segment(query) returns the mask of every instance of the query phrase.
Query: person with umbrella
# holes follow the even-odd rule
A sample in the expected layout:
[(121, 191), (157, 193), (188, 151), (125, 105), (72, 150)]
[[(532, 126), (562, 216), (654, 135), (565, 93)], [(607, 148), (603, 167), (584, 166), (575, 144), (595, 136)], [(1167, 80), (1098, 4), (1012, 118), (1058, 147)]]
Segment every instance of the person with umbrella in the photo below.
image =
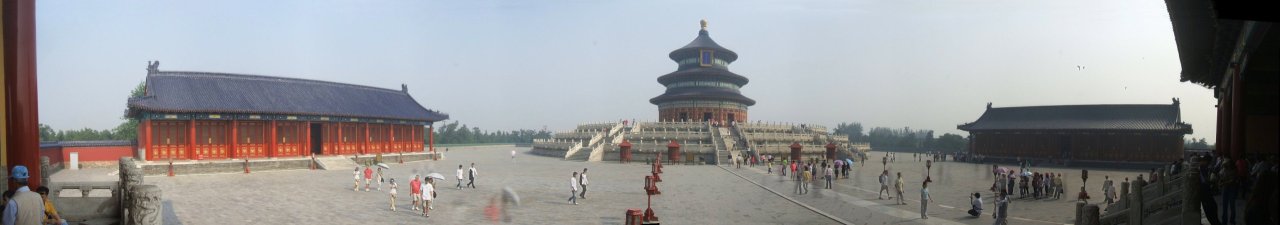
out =
[(432, 177), (428, 176), (423, 185), (423, 191), (421, 199), (422, 199), (422, 215), (425, 217), (429, 217), (429, 210), (431, 207), (431, 202), (434, 198), (434, 186), (432, 183)]

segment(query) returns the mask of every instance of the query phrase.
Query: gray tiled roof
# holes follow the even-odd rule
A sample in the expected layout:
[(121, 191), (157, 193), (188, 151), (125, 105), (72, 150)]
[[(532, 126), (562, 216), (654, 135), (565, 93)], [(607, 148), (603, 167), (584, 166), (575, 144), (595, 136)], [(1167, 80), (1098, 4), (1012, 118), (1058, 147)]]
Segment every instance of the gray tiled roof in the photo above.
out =
[(977, 121), (957, 126), (958, 129), (968, 131), (997, 130), (1114, 130), (1175, 131), (1187, 134), (1192, 132), (1191, 125), (1184, 123), (1180, 120), (1180, 109), (1177, 103), (1169, 105), (1068, 105), (988, 108)]
[(129, 100), (129, 114), (135, 114), (140, 111), (188, 113), (249, 113), (333, 116), (412, 120), (419, 121), (438, 121), (448, 119), (448, 115), (427, 109), (421, 105), (407, 93), (407, 89), (397, 90), (331, 82), (290, 78), (219, 73), (197, 72), (155, 71), (149, 73), (146, 83), (147, 96)]

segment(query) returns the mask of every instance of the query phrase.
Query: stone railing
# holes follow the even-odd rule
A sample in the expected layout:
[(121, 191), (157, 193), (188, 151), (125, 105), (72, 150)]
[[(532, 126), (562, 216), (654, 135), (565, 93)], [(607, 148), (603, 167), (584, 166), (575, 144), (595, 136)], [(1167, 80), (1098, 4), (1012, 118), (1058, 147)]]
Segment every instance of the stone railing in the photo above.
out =
[[(102, 182), (55, 182), (50, 185), (50, 194), (49, 199), (54, 205), (58, 207), (60, 216), (71, 223), (93, 220), (99, 220), (104, 219), (113, 220), (117, 220), (121, 218), (122, 206), (120, 196), (119, 182), (109, 181)], [(66, 195), (62, 194), (64, 190), (79, 190), (78, 194)], [(90, 194), (106, 192), (110, 194), (107, 194)]]
[(639, 140), (648, 139), (671, 140), (675, 140), (679, 141), (684, 140), (706, 140), (712, 138), (711, 133), (636, 133), (634, 134), (630, 134), (631, 139), (641, 139)]
[(602, 123), (589, 123), (581, 124), (576, 127), (579, 130), (607, 130), (615, 126), (615, 124), (619, 124), (620, 123), (610, 122), (604, 122)]
[(564, 132), (560, 133), (557, 133), (553, 135), (554, 138), (559, 139), (586, 139), (591, 138), (594, 134), (595, 136), (596, 132)]
[(582, 142), (578, 142), (573, 145), (569, 147), (564, 156), (565, 161), (566, 160), (570, 159), (571, 156), (575, 154), (582, 149), (583, 145), (583, 143)]
[[(1131, 224), (1181, 224), (1185, 225), (1200, 224), (1201, 220), (1201, 214), (1200, 205), (1196, 197), (1199, 191), (1199, 171), (1193, 167), (1186, 169), (1183, 173), (1174, 175), (1166, 174), (1153, 183), (1148, 183), (1142, 180), (1121, 183), (1120, 198), (1118, 202), (1107, 207), (1101, 215), (1097, 211), (1100, 207), (1078, 207), (1076, 224), (1091, 224), (1108, 225)], [(1131, 186), (1134, 191), (1130, 192)]]

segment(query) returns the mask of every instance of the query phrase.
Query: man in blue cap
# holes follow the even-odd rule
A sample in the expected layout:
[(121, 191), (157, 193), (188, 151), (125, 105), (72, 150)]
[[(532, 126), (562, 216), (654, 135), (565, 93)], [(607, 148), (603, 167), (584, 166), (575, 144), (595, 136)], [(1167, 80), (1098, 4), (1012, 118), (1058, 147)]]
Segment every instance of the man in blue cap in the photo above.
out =
[(16, 191), (13, 197), (6, 204), (3, 214), (2, 225), (40, 225), (45, 216), (44, 213), (43, 201), (38, 193), (32, 192), (28, 186), (28, 180), (29, 176), (28, 169), (22, 165), (17, 165), (12, 169), (11, 180), (20, 186)]

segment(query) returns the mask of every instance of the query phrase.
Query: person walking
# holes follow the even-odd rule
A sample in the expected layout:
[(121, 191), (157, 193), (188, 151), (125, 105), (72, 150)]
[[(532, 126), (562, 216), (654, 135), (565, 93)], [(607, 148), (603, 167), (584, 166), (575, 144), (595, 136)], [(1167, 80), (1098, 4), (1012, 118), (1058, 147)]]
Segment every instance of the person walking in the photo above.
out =
[(903, 198), (904, 192), (904, 184), (903, 177), (900, 171), (897, 174), (897, 178), (894, 185), (895, 190), (897, 198), (897, 204), (903, 205), (907, 204), (904, 197)]
[(456, 172), (457, 185), (456, 186), (457, 189), (462, 189), (463, 187), (461, 182), (463, 181), (464, 177), (464, 172), (463, 165), (460, 164), (457, 169)]
[(393, 178), (389, 180), (389, 184), (390, 206), (392, 211), (396, 211), (395, 200), (396, 200), (397, 190), (397, 185), (394, 178)]
[(511, 158), (514, 162), (514, 159), (516, 155), (517, 151), (516, 153), (516, 150), (512, 149), (510, 155), (511, 153)]
[(1010, 191), (1005, 191), (999, 193), (995, 201), (996, 209), (992, 216), (995, 220), (993, 225), (1007, 225), (1008, 223), (1007, 218), (1008, 206), (1010, 202), (1008, 196)]
[(927, 212), (927, 207), (930, 202), (932, 202), (928, 188), (929, 181), (925, 181), (922, 183), (921, 196), (921, 219), (928, 219)]
[[(878, 198), (880, 199), (884, 199), (884, 194), (885, 194), (889, 191), (888, 176), (889, 171), (885, 170), (884, 170), (880, 176), (878, 177), (880, 185), (880, 189), (878, 194)], [(890, 196), (890, 199), (892, 199), (892, 196)]]
[(421, 196), (422, 181), (419, 179), (420, 177), (419, 175), (415, 175), (413, 179), (410, 182), (411, 194), (410, 192), (411, 202), (411, 210), (418, 210), (419, 203)]
[(812, 173), (809, 172), (810, 168), (809, 169), (808, 167), (804, 169), (806, 170), (803, 174), (803, 185), (802, 194), (807, 194), (809, 191), (809, 183), (813, 181), (813, 177)]
[(361, 173), (360, 168), (358, 165), (353, 171), (353, 178), (354, 180), (353, 191), (358, 191), (359, 189), (359, 185), (361, 178)]
[(1236, 206), (1235, 202), (1237, 198), (1239, 184), (1238, 180), (1242, 180), (1237, 176), (1237, 167), (1230, 164), (1232, 162), (1230, 158), (1224, 157), (1226, 164), (1224, 164), (1218, 174), (1219, 190), (1221, 190), (1221, 207), (1220, 224), (1235, 224), (1236, 212)]
[(587, 174), (587, 168), (584, 168), (582, 172), (578, 175), (579, 179), (578, 180), (579, 185), (582, 189), (580, 193), (579, 192), (579, 197), (582, 199), (586, 199), (585, 194), (587, 191), (587, 187), (589, 183), (588, 181)]
[(829, 166), (825, 168), (826, 188), (827, 189), (832, 189), (833, 186), (832, 181), (835, 175), (834, 171), (832, 167)]
[(431, 203), (434, 198), (435, 189), (433, 184), (433, 180), (431, 177), (427, 177), (423, 185), (423, 188), (421, 196), (422, 204), (423, 205), (419, 207), (422, 209), (422, 215), (425, 217), (429, 217), (429, 211), (432, 207)]
[(11, 171), (10, 180), (19, 186), (14, 192), (14, 194), (6, 203), (2, 214), (1, 214), (3, 225), (24, 225), (41, 224), (46, 217), (44, 204), (41, 196), (28, 187), (29, 171), (24, 165), (15, 165)]
[(365, 187), (366, 188), (364, 188), (366, 192), (370, 191), (370, 187), (373, 176), (373, 171), (371, 167), (370, 166), (366, 166), (364, 171)]
[(467, 186), (472, 188), (475, 189), (476, 187), (474, 184), (475, 179), (477, 175), (477, 171), (475, 167), (475, 163), (471, 163), (471, 167), (469, 169), (468, 178), (468, 182)]
[(379, 166), (376, 171), (376, 175), (375, 180), (378, 180), (377, 185), (378, 183), (376, 190), (381, 191), (382, 186), (385, 181), (383, 174), (383, 167)]
[(1109, 179), (1109, 176), (1104, 176), (1103, 189), (1104, 199), (1104, 203), (1109, 205), (1115, 203), (1115, 193), (1114, 188), (1113, 181)]
[(577, 178), (579, 176), (578, 172), (573, 172), (572, 176), (571, 176), (569, 185), (571, 189), (571, 194), (569, 198), (568, 197), (568, 202), (574, 205), (579, 205), (576, 201), (578, 196), (578, 186), (579, 184)]
[(792, 177), (795, 184), (795, 194), (803, 194), (802, 187), (803, 189), (803, 183), (802, 174), (798, 172), (793, 172), (793, 177)]

